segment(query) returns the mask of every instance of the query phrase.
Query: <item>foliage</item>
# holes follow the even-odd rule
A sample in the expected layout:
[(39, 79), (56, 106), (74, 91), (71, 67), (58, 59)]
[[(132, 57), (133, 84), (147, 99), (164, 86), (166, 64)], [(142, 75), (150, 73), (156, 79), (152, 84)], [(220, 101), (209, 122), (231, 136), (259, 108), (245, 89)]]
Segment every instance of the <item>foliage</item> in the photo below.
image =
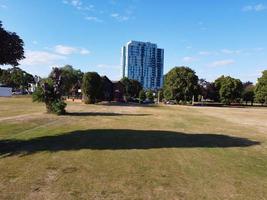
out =
[(146, 93), (146, 97), (149, 101), (153, 102), (154, 100), (154, 96), (152, 91), (150, 90), (149, 89)]
[(44, 95), (45, 93), (42, 87), (40, 86), (38, 86), (32, 95), (32, 98), (33, 102), (45, 102), (45, 95)]
[(94, 72), (88, 72), (84, 74), (83, 79), (82, 86), (82, 90), (85, 104), (93, 104), (100, 100), (102, 96), (102, 82), (101, 78), (98, 73)]
[(62, 99), (62, 94), (63, 94), (61, 86), (61, 70), (58, 68), (53, 68), (51, 75), (50, 73), (50, 78), (44, 79), (41, 84), (37, 88), (35, 92), (33, 93), (32, 98), (34, 102), (44, 102), (48, 113), (54, 113), (59, 115), (64, 114), (65, 114), (65, 110), (66, 104)]
[(13, 67), (5, 70), (1, 70), (0, 77), (0, 81), (1, 83), (13, 88), (14, 89), (21, 89), (25, 90), (29, 85), (29, 83), (31, 83), (35, 82), (33, 75), (32, 75), (21, 69), (17, 67)]
[(51, 105), (53, 112), (58, 115), (62, 115), (66, 113), (65, 108), (67, 104), (63, 101), (61, 100), (56, 100), (58, 101), (53, 101)]
[(245, 82), (247, 83), (243, 83), (243, 90), (242, 97), (243, 101), (245, 101), (247, 105), (247, 102), (251, 102), (252, 105), (254, 101), (255, 94), (254, 89), (255, 91), (255, 85), (254, 87), (253, 83), (249, 82)]
[(176, 67), (174, 68), (166, 74), (165, 78), (164, 87), (164, 97), (168, 100), (174, 99), (177, 101), (181, 101), (179, 100), (185, 101), (189, 101), (192, 99), (193, 95), (197, 95), (198, 91), (198, 77), (193, 70), (188, 67), (182, 67)]
[(140, 82), (136, 80), (132, 80), (126, 77), (125, 77), (120, 80), (124, 86), (124, 89), (126, 98), (134, 97), (134, 98), (138, 97), (139, 93), (142, 89), (142, 86)]
[(145, 90), (141, 90), (139, 93), (139, 102), (141, 103), (146, 100), (146, 95), (144, 91)]
[(131, 97), (137, 98), (139, 94), (139, 93), (143, 88), (140, 82), (136, 80), (130, 80), (131, 84)]
[(24, 59), (24, 48), (23, 50), (24, 43), (22, 39), (15, 33), (6, 31), (2, 26), (2, 22), (0, 20), (0, 65), (10, 65), (15, 66), (19, 65), (18, 61)]
[(201, 97), (202, 95), (204, 99), (207, 99), (212, 100), (216, 102), (219, 101), (219, 91), (216, 89), (215, 84), (216, 83), (206, 81), (205, 79), (200, 79), (199, 82), (199, 90)]
[(160, 103), (161, 101), (162, 103), (163, 97), (164, 99), (163, 92), (162, 90), (161, 90), (159, 90), (156, 95), (156, 96)]
[[(64, 95), (69, 95), (72, 91), (72, 90), (78, 82), (81, 82), (82, 80), (83, 73), (79, 70), (75, 70), (71, 65), (65, 65), (64, 67), (60, 68), (61, 72), (62, 84), (62, 91)], [(51, 77), (51, 74), (50, 75)]]
[(262, 76), (259, 78), (258, 79), (255, 90), (255, 95), (257, 102), (261, 103), (262, 104), (267, 104), (267, 70), (266, 70), (262, 72)]
[(229, 76), (225, 77), (226, 76), (222, 76), (215, 80), (215, 87), (218, 89), (220, 97), (220, 101), (225, 104), (230, 104), (233, 102), (239, 102), (242, 96), (242, 91), (243, 89), (242, 82), (238, 79), (233, 78)]

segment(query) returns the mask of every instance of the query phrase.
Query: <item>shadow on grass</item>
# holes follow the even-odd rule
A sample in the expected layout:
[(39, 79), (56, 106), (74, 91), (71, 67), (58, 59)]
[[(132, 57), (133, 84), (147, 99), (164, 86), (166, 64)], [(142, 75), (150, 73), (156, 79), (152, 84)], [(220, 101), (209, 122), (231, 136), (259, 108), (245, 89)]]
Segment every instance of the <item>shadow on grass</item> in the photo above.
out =
[(104, 112), (70, 112), (72, 113), (67, 113), (64, 115), (71, 116), (148, 116), (152, 114), (128, 114), (120, 113)]
[(28, 140), (0, 140), (0, 153), (3, 157), (17, 154), (21, 155), (25, 155), (43, 151), (55, 152), (59, 151), (76, 150), (86, 149), (99, 150), (120, 150), (143, 149), (170, 148), (200, 148), (204, 147), (209, 148), (214, 148), (221, 147), (219, 148), (236, 147), (247, 147), (260, 144), (260, 142), (254, 141), (244, 138), (234, 137), (225, 135), (207, 134), (189, 134), (176, 132), (152, 130), (143, 130), (105, 129), (98, 129), (94, 130), (84, 130), (71, 132), (60, 135), (48, 136), (30, 139)]

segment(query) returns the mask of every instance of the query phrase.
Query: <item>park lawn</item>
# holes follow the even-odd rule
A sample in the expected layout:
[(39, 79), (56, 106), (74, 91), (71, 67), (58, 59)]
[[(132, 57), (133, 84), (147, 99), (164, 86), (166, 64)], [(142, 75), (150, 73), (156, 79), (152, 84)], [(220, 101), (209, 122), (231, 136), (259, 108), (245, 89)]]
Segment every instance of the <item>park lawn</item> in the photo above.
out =
[(181, 106), (143, 106), (111, 105), (85, 105), (81, 103), (68, 103), (67, 110), (69, 114), (65, 116), (58, 116), (46, 114), (43, 104), (33, 103), (29, 97), (14, 97), (10, 98), (0, 98), (0, 199), (30, 199), (34, 200), (51, 199), (149, 199), (153, 200), (188, 199), (249, 199), (267, 199), (267, 108), (212, 108)]

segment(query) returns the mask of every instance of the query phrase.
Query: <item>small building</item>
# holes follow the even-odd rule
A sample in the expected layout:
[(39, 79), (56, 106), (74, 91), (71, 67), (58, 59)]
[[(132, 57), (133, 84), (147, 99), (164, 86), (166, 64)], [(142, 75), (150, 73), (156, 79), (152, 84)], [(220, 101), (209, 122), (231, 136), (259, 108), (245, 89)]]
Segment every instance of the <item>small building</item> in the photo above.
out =
[(0, 85), (0, 97), (11, 97), (12, 95), (12, 88), (10, 87), (5, 87), (4, 85)]

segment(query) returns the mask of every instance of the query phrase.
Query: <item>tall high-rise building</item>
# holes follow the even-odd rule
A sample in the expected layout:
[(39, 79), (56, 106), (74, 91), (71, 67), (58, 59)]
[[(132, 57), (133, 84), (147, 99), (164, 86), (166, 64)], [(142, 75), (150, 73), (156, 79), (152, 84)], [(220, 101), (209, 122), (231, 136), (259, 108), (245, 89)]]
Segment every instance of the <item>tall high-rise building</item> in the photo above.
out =
[(156, 47), (158, 45), (148, 42), (131, 41), (126, 44), (127, 45), (122, 47), (122, 67), (123, 77), (127, 77), (131, 79), (137, 80), (143, 85), (144, 89), (149, 89), (156, 90), (162, 88), (163, 82), (163, 78), (164, 56), (164, 50)]

